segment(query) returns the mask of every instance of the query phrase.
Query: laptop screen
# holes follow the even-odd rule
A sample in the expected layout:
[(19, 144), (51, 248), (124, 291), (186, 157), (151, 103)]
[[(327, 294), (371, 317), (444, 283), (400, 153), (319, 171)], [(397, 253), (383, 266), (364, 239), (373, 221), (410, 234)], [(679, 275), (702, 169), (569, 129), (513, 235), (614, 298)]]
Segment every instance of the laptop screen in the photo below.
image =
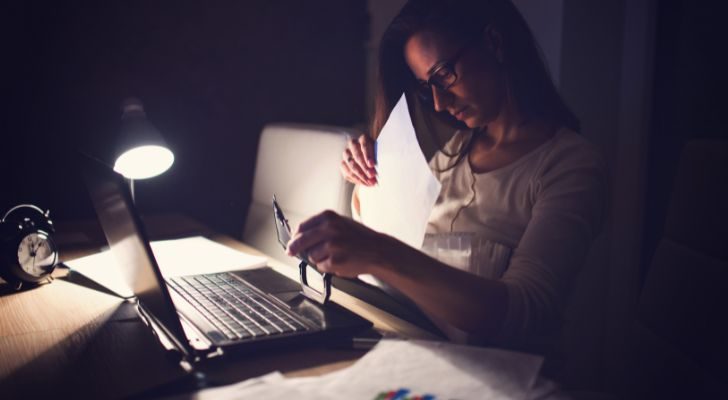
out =
[(169, 338), (180, 342), (176, 344), (184, 349), (190, 348), (185, 337), (183, 329), (160, 271), (153, 256), (146, 233), (132, 201), (127, 183), (122, 176), (116, 173), (107, 166), (86, 156), (81, 156), (80, 165), (89, 193), (100, 223), (111, 249), (127, 282), (145, 311), (152, 315), (163, 325)]

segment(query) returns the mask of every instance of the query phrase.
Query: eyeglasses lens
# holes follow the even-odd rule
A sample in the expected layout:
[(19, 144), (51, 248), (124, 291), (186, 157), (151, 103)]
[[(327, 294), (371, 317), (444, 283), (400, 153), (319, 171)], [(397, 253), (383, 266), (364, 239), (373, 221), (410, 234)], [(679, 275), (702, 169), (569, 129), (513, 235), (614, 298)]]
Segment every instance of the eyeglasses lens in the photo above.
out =
[(452, 69), (447, 66), (442, 66), (432, 74), (427, 82), (420, 82), (417, 88), (418, 94), (423, 100), (431, 102), (433, 99), (432, 86), (434, 86), (441, 90), (447, 90), (454, 84), (457, 79), (457, 76)]

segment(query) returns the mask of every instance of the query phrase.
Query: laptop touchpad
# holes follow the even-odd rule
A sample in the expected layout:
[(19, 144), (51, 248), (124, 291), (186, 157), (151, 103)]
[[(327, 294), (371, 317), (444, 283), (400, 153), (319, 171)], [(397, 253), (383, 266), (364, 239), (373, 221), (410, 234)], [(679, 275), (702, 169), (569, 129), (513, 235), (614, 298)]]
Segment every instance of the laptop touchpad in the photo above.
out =
[(255, 269), (235, 271), (233, 273), (241, 277), (252, 285), (264, 292), (272, 294), (285, 292), (300, 291), (300, 284), (297, 282), (275, 271), (269, 267), (264, 267)]

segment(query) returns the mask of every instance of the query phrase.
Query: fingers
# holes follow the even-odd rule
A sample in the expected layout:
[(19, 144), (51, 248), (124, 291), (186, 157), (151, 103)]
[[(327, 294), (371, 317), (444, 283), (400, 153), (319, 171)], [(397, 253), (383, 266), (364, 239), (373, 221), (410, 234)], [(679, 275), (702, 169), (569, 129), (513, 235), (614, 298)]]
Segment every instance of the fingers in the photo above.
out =
[(318, 228), (304, 232), (297, 232), (289, 243), (287, 248), (288, 254), (292, 256), (296, 254), (305, 254), (308, 260), (313, 263), (318, 271), (322, 273), (327, 272), (331, 272), (332, 268), (332, 248), (330, 240), (325, 240), (331, 235), (326, 235), (322, 229)]
[(344, 218), (332, 210), (326, 210), (300, 223), (299, 225), (293, 233), (294, 235), (297, 233), (306, 231), (319, 226), (326, 222), (331, 222), (338, 219)]
[(372, 139), (367, 135), (361, 135), (358, 140), (360, 147), (363, 151), (363, 155), (365, 159), (366, 164), (376, 175), (376, 170), (375, 168), (376, 164), (374, 147), (374, 143)]
[(374, 185), (375, 181), (370, 178), (362, 167), (358, 163), (351, 154), (350, 149), (345, 149), (344, 156), (345, 160), (342, 160), (341, 165), (341, 170), (342, 174), (346, 179), (355, 184), (362, 184), (368, 186)]
[(292, 238), (287, 245), (287, 254), (293, 256), (300, 253), (309, 251), (310, 248), (328, 239), (332, 230), (331, 226), (333, 221), (341, 217), (333, 211), (327, 210), (310, 218), (299, 225), (292, 234)]
[[(361, 273), (367, 273), (372, 258), (371, 254), (378, 254), (377, 239), (374, 235), (380, 235), (347, 218), (339, 215), (329, 209), (301, 223), (295, 230), (291, 239), (287, 244), (287, 252), (289, 256), (304, 255), (313, 263), (320, 272), (327, 272), (342, 276), (356, 276)], [(365, 248), (362, 253), (362, 243)]]
[(353, 172), (347, 164), (343, 159), (340, 166), (340, 171), (343, 177), (349, 182), (355, 185), (364, 184), (362, 185), (367, 185), (362, 179)]
[(310, 260), (318, 267), (319, 264), (323, 264), (329, 259), (331, 255), (330, 242), (325, 241), (320, 243), (319, 243), (308, 250), (308, 255)]
[(308, 250), (308, 258), (314, 263), (317, 270), (321, 273), (331, 273), (338, 276), (349, 277), (356, 277), (359, 273), (356, 269), (346, 268), (347, 259), (346, 252), (336, 244), (336, 240), (326, 240), (315, 245)]
[(361, 136), (348, 142), (347, 147), (343, 153), (343, 159), (341, 163), (341, 171), (343, 176), (352, 183), (370, 186), (377, 183), (374, 155), (374, 144), (371, 138), (366, 135)]
[(322, 242), (325, 238), (322, 231), (319, 229), (312, 229), (305, 233), (298, 232), (292, 236), (292, 238), (287, 245), (286, 253), (290, 256), (295, 256), (305, 252), (314, 246)]

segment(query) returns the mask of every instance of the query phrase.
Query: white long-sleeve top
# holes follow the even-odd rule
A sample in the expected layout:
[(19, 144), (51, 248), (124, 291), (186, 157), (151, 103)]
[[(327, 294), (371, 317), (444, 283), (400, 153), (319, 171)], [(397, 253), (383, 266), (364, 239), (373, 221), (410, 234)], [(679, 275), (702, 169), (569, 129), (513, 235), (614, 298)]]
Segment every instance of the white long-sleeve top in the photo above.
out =
[[(508, 305), (505, 323), (498, 342), (537, 351), (552, 347), (555, 333), (559, 328), (564, 307), (571, 292), (571, 286), (582, 266), (592, 240), (600, 231), (607, 198), (606, 169), (598, 151), (582, 136), (567, 129), (560, 129), (551, 139), (507, 166), (484, 173), (474, 173), (466, 157), (451, 169), (446, 170), (455, 160), (442, 152), (437, 152), (429, 164), (443, 186), (428, 222), (427, 234), (466, 233), (474, 235), (472, 256), (479, 258), (461, 268), (481, 276), (500, 280), (507, 285)], [(457, 134), (444, 149), (450, 154), (463, 142), (465, 134)]]

